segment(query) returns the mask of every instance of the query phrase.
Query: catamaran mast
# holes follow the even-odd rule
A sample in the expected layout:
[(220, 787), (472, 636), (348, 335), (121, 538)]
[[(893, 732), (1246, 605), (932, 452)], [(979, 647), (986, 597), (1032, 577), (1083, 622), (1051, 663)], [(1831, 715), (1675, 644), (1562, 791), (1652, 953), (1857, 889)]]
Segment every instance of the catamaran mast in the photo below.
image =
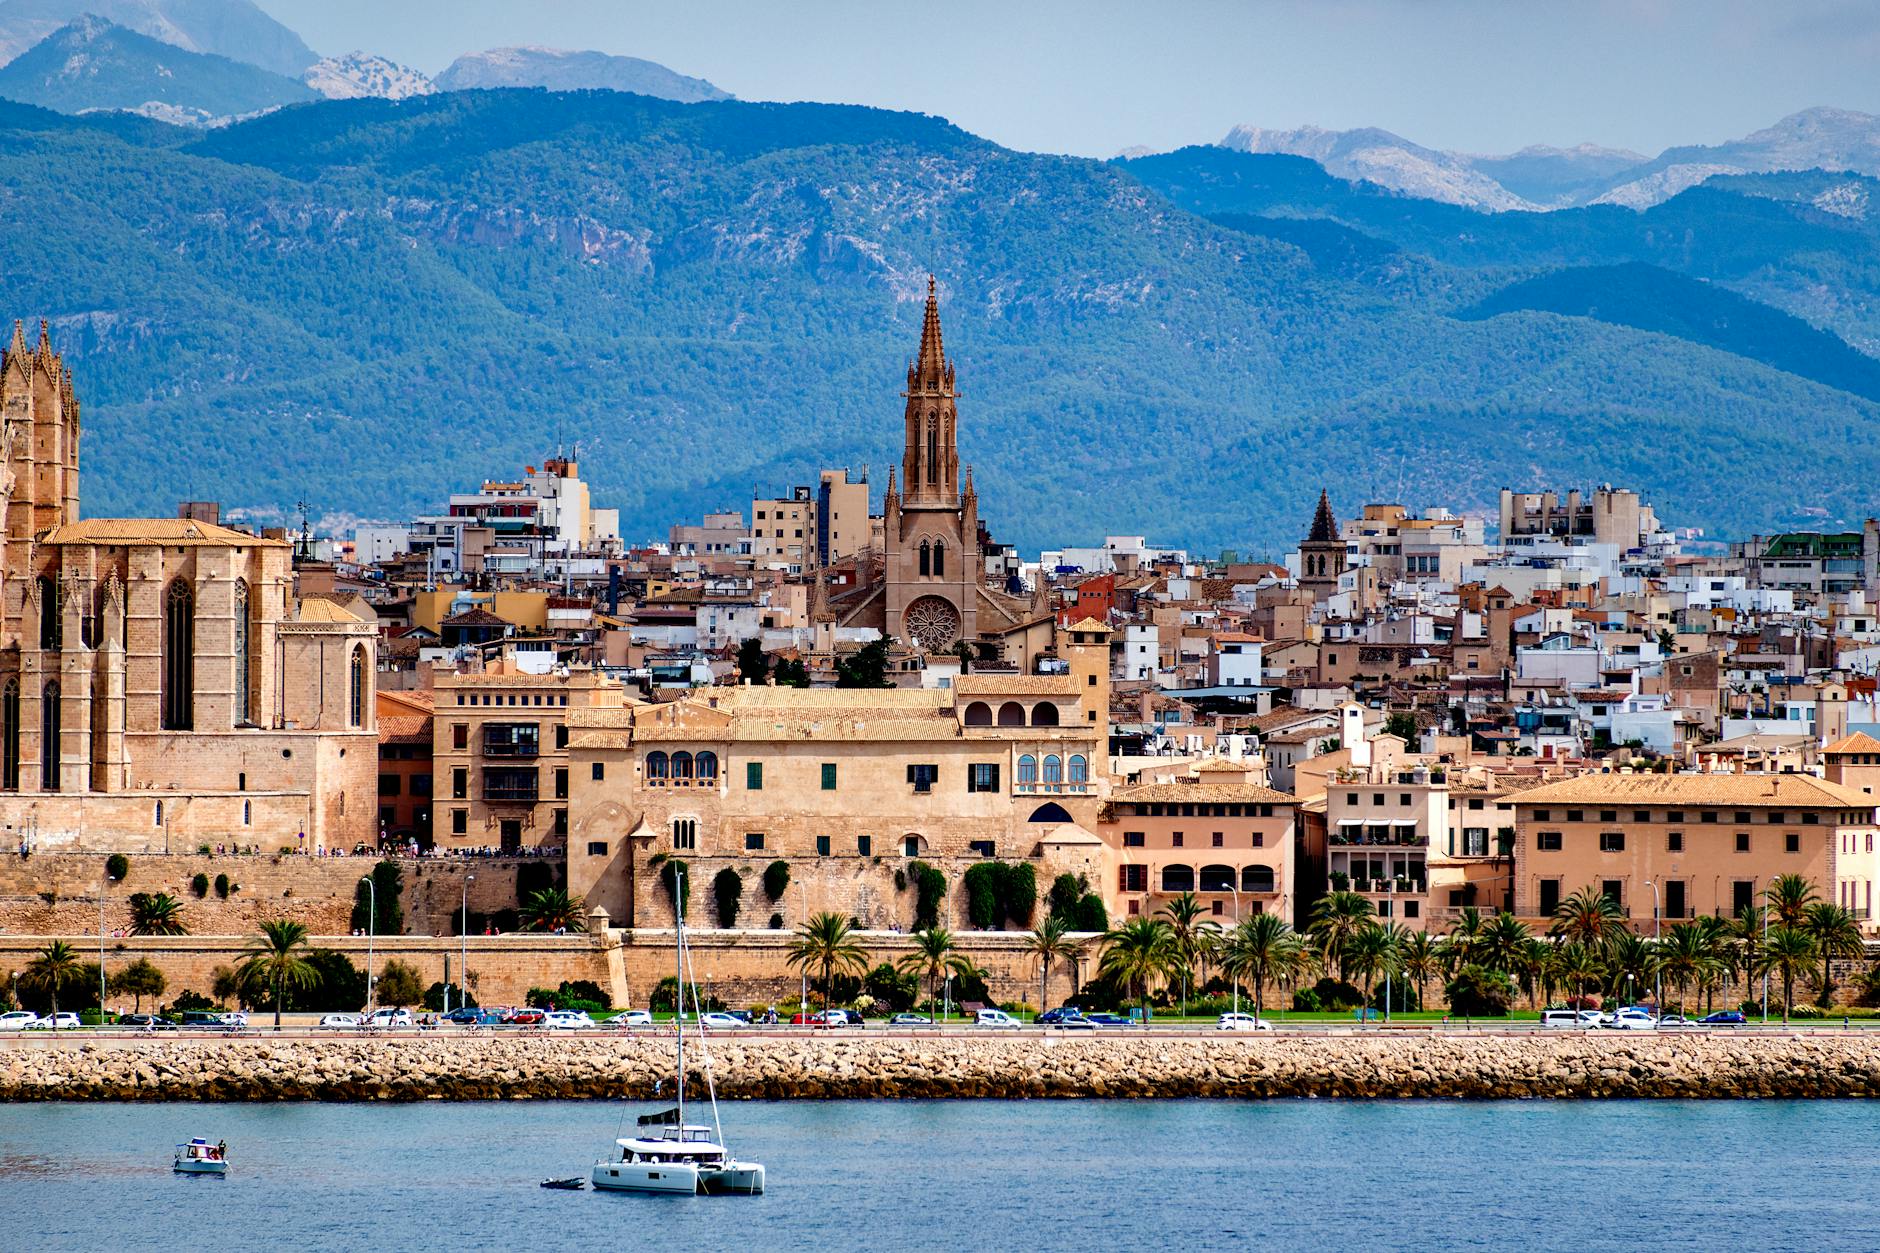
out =
[(683, 903), (686, 899), (683, 871), (675, 870), (675, 950), (677, 985), (675, 1000), (675, 1024), (677, 1028), (677, 1098), (678, 1120), (683, 1142), (685, 1084), (684, 1033), (683, 1029), (685, 990), (683, 919)]

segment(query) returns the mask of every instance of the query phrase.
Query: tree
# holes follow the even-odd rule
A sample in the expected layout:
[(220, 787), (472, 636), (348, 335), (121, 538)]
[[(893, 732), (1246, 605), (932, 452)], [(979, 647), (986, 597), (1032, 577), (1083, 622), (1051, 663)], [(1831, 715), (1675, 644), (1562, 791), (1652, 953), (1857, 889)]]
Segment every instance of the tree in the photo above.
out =
[(1793, 985), (1798, 974), (1812, 967), (1818, 949), (1813, 937), (1801, 929), (1784, 925), (1771, 931), (1761, 957), (1762, 969), (1778, 974), (1783, 991), (1783, 1023), (1788, 1023), (1793, 1001)]
[(1710, 941), (1703, 928), (1694, 922), (1688, 923), (1679, 922), (1670, 928), (1659, 948), (1659, 969), (1662, 977), (1678, 991), (1680, 1010), (1684, 1005), (1684, 992), (1692, 984), (1705, 978), (1718, 963)]
[(1344, 954), (1351, 971), (1363, 980), (1363, 1004), (1370, 1005), (1373, 986), (1377, 979), (1395, 974), (1400, 946), (1406, 930), (1396, 923), (1382, 924), (1372, 921), (1356, 930), (1347, 942)]
[(1590, 945), (1598, 945), (1624, 926), (1618, 903), (1611, 897), (1591, 885), (1587, 885), (1560, 902), (1555, 911), (1552, 932), (1568, 940)]
[(141, 1000), (143, 996), (160, 997), (167, 987), (167, 981), (161, 970), (146, 958), (139, 958), (114, 974), (110, 979), (110, 990), (117, 995), (131, 995), (134, 1001), (133, 1012), (141, 1012)]
[(1729, 933), (1738, 948), (1745, 985), (1751, 984), (1763, 969), (1758, 948), (1767, 923), (1767, 907), (1747, 904), (1729, 924)]
[(1817, 1004), (1825, 1007), (1831, 1003), (1833, 986), (1831, 979), (1832, 961), (1837, 958), (1857, 958), (1864, 955), (1865, 947), (1858, 923), (1848, 910), (1836, 904), (1818, 902), (1808, 906), (1804, 912), (1802, 928), (1816, 944), (1821, 956), (1821, 979)]
[(1040, 1011), (1048, 1006), (1048, 984), (1052, 963), (1058, 959), (1073, 963), (1082, 953), (1082, 946), (1068, 937), (1070, 926), (1063, 918), (1050, 916), (1026, 937), (1025, 949), (1040, 961), (1041, 969)]
[(403, 932), (402, 900), (402, 869), (395, 860), (383, 859), (375, 864), (370, 874), (371, 888), (363, 879), (355, 885), (355, 896), (350, 925), (356, 931), (369, 931), (378, 935), (397, 935)]
[(1341, 982), (1346, 976), (1344, 948), (1350, 938), (1374, 916), (1374, 906), (1364, 897), (1353, 892), (1335, 891), (1321, 898), (1315, 903), (1309, 919), (1308, 930), (1317, 943), (1327, 968), (1335, 967)]
[(743, 878), (735, 868), (727, 866), (719, 871), (714, 877), (712, 886), (716, 918), (720, 928), (729, 929), (735, 926), (740, 907), (743, 888)]
[(1399, 960), (1403, 975), (1414, 984), (1419, 1008), (1424, 1004), (1427, 983), (1439, 973), (1441, 964), (1437, 943), (1427, 932), (1413, 932), (1403, 942)]
[(182, 902), (166, 893), (133, 893), (130, 899), (132, 917), (131, 934), (139, 936), (183, 936), (189, 933), (182, 920)]
[(216, 1002), (225, 1004), (233, 1003), (246, 1010), (259, 1002), (253, 994), (255, 990), (242, 976), (238, 970), (226, 965), (217, 965), (212, 972), (212, 996)]
[(772, 679), (777, 686), (802, 689), (810, 686), (810, 677), (804, 661), (800, 658), (786, 657), (778, 660), (772, 674)]
[(1514, 965), (1518, 981), (1530, 997), (1531, 1007), (1537, 1009), (1550, 997), (1555, 978), (1557, 951), (1556, 945), (1548, 941), (1529, 936), (1520, 946), (1514, 958)]
[(308, 961), (308, 930), (304, 924), (288, 920), (276, 920), (261, 923), (261, 934), (245, 953), (240, 977), (256, 986), (270, 990), (274, 1001), (274, 1027), (279, 1030), (283, 1002), (289, 987), (310, 989), (320, 981), (318, 971)]
[(690, 881), (685, 860), (658, 853), (648, 864), (657, 869), (659, 882), (664, 887), (677, 919), (688, 916)]
[(376, 994), (373, 999), (377, 1004), (396, 1006), (413, 1006), (419, 1004), (423, 996), (423, 986), (419, 972), (415, 967), (396, 959), (389, 959), (383, 967), (376, 981)]
[(958, 976), (967, 974), (973, 969), (971, 961), (958, 952), (950, 932), (936, 926), (913, 933), (914, 950), (896, 962), (897, 969), (926, 979), (928, 983), (930, 1008), (937, 1007), (939, 1000), (936, 989), (941, 978), (949, 974)]
[(1813, 886), (1807, 878), (1798, 874), (1786, 874), (1775, 877), (1765, 894), (1776, 924), (1795, 929), (1802, 925), (1807, 908), (1818, 899)]
[(1561, 945), (1556, 956), (1557, 969), (1563, 982), (1574, 988), (1579, 999), (1584, 1002), (1587, 995), (1587, 985), (1603, 980), (1606, 967), (1598, 949), (1583, 942), (1570, 940)]
[(566, 891), (555, 888), (547, 888), (536, 892), (526, 901), (521, 912), (524, 929), (536, 931), (562, 931), (577, 933), (585, 931), (585, 905), (583, 897), (570, 897)]
[(737, 652), (736, 665), (741, 680), (753, 685), (763, 685), (770, 672), (770, 663), (759, 636), (751, 636), (742, 641)]
[(889, 643), (885, 637), (867, 643), (850, 656), (837, 658), (837, 688), (884, 688), (889, 686), (886, 677)]
[(1202, 950), (1205, 932), (1216, 927), (1207, 917), (1207, 908), (1194, 892), (1183, 892), (1174, 897), (1158, 911), (1158, 917), (1167, 923), (1172, 946), (1173, 968), (1171, 973), (1180, 979), (1181, 1014), (1186, 1016), (1186, 1003), (1196, 961)]
[(828, 1009), (833, 975), (837, 970), (858, 975), (867, 972), (866, 947), (856, 938), (849, 919), (832, 912), (822, 912), (814, 915), (799, 927), (790, 945), (786, 961), (793, 968), (821, 968), (825, 1013)]
[(1220, 963), (1223, 970), (1237, 982), (1244, 978), (1252, 983), (1256, 1018), (1264, 1009), (1264, 989), (1269, 981), (1285, 983), (1304, 974), (1309, 963), (1304, 941), (1279, 915), (1263, 912), (1244, 921), (1229, 932), (1224, 943)]
[(24, 986), (44, 993), (49, 999), (51, 1013), (56, 1021), (59, 994), (67, 988), (79, 984), (85, 977), (85, 969), (73, 947), (64, 941), (54, 940), (29, 963), (20, 981)]
[(1511, 975), (1519, 972), (1525, 947), (1531, 936), (1529, 928), (1506, 910), (1499, 912), (1485, 924), (1471, 958), (1494, 970)]
[(1469, 1016), (1499, 1017), (1507, 1014), (1514, 995), (1513, 984), (1505, 974), (1474, 963), (1463, 965), (1446, 986), (1446, 996), (1454, 1013)]
[(1099, 974), (1135, 990), (1146, 1017), (1148, 988), (1150, 980), (1167, 974), (1178, 961), (1174, 938), (1166, 921), (1160, 918), (1136, 917), (1105, 933), (1102, 939), (1104, 950), (1099, 963)]
[(946, 896), (947, 888), (945, 875), (936, 868), (921, 861), (914, 861), (908, 868), (909, 877), (916, 890), (916, 902), (914, 924), (915, 930), (932, 929), (938, 925), (939, 909)]
[(1406, 711), (1397, 711), (1389, 714), (1385, 721), (1384, 734), (1395, 736), (1404, 740), (1414, 752), (1419, 741), (1419, 737), (1416, 720), (1413, 713)]
[(1484, 924), (1480, 909), (1472, 905), (1463, 907), (1455, 924), (1447, 936), (1443, 951), (1443, 957), (1447, 968), (1451, 971), (1473, 960), (1483, 932)]
[(1654, 976), (1659, 969), (1657, 949), (1653, 942), (1628, 931), (1617, 931), (1606, 945), (1607, 970), (1613, 994), (1632, 1000), (1652, 986)]

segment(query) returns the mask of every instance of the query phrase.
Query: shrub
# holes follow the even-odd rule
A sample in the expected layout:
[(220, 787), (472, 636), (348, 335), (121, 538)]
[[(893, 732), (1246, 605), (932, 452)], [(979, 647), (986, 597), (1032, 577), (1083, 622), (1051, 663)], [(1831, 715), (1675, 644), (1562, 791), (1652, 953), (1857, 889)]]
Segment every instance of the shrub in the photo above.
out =
[(686, 862), (682, 859), (667, 857), (660, 865), (658, 871), (659, 879), (677, 916), (681, 918), (686, 917), (689, 911), (689, 895), (691, 879)]
[(1363, 1004), (1363, 996), (1359, 989), (1350, 983), (1323, 976), (1317, 982), (1312, 990), (1322, 1011), (1335, 1012), (1355, 1008)]
[(1820, 1018), (1824, 1016), (1823, 1010), (1814, 1004), (1806, 1003), (1798, 1003), (1790, 1009), (1790, 1018)]
[(945, 876), (941, 871), (923, 862), (916, 861), (907, 868), (917, 893), (914, 930), (926, 930), (938, 925), (939, 909), (945, 898), (947, 889)]
[(113, 853), (107, 859), (105, 865), (106, 874), (110, 879), (121, 882), (127, 878), (130, 866), (128, 858), (120, 853)]
[[(369, 888), (364, 879), (355, 885), (355, 898), (350, 924), (353, 929), (383, 935), (402, 934), (402, 871), (397, 862), (386, 859), (378, 862), (370, 873), (373, 887)], [(372, 898), (376, 890), (376, 909)]]
[[(283, 998), (283, 1009), (296, 1012), (356, 1012), (364, 1008), (367, 1001), (367, 975), (344, 954), (330, 949), (316, 949), (307, 954), (306, 960), (316, 971), (318, 978), (314, 985), (304, 988), (288, 987)], [(272, 990), (255, 989), (250, 995), (260, 1004), (271, 1006), (273, 1002)]]
[(713, 893), (716, 916), (719, 928), (728, 929), (735, 927), (740, 908), (743, 883), (741, 875), (733, 867), (725, 867), (718, 872), (713, 880)]
[(1324, 1008), (1315, 991), (1310, 988), (1303, 988), (1295, 991), (1293, 995), (1291, 1009), (1295, 1012), (1311, 1013), (1322, 1012)]
[(591, 1013), (611, 1008), (611, 997), (591, 980), (563, 981), (556, 989), (536, 987), (529, 990), (524, 1001), (528, 1006), (546, 1009), (551, 1003), (558, 1008), (584, 1010)]
[(1022, 929), (1030, 926), (1034, 917), (1038, 896), (1035, 870), (1029, 862), (995, 863), (999, 868), (997, 879), (1002, 915), (1001, 929), (1007, 920)]
[(110, 990), (118, 996), (129, 995), (134, 999), (133, 1011), (141, 1011), (141, 1000), (147, 996), (154, 1001), (166, 990), (167, 981), (161, 970), (146, 958), (139, 958), (112, 975), (109, 981)]
[[(659, 1012), (674, 1012), (678, 986), (676, 976), (666, 976), (656, 986), (649, 998), (649, 1009)], [(686, 1009), (688, 1014), (696, 1012), (712, 1012), (724, 1009), (724, 1003), (717, 997), (704, 994), (702, 989), (695, 982), (688, 987)]]
[(863, 991), (872, 998), (877, 1008), (888, 1013), (900, 1012), (910, 1009), (918, 997), (920, 990), (920, 980), (918, 975), (897, 970), (893, 965), (884, 962), (869, 971), (863, 981)]
[(221, 1005), (189, 989), (184, 989), (163, 1011), (166, 1015), (177, 1016), (190, 1011), (213, 1011), (223, 1009)]
[(205, 898), (210, 889), (210, 881), (206, 873), (198, 872), (193, 877), (191, 881), (191, 891), (199, 899)]
[(233, 888), (226, 873), (218, 873), (214, 880), (214, 889), (218, 898), (226, 900), (230, 894)]
[(200, 843), (197, 849), (197, 854), (206, 857), (212, 855), (212, 847), (207, 843)]
[(769, 924), (770, 929), (775, 930), (781, 930), (784, 926), (784, 919), (780, 912), (774, 912), (770, 917)]
[(1446, 986), (1445, 991), (1452, 1013), (1472, 1017), (1501, 1017), (1507, 1015), (1516, 992), (1508, 975), (1473, 964), (1462, 966)]
[(787, 862), (780, 858), (771, 862), (763, 872), (762, 884), (768, 899), (774, 902), (782, 899), (790, 881), (790, 870)]
[(999, 919), (999, 896), (995, 863), (983, 862), (971, 866), (965, 871), (962, 881), (967, 894), (967, 912), (969, 921), (973, 927), (983, 930), (991, 929)]
[(422, 984), (418, 969), (398, 959), (390, 959), (384, 965), (377, 979), (377, 1003), (382, 1005), (409, 1006), (417, 1004), (422, 996)]
[[(446, 984), (441, 981), (436, 981), (423, 993), (422, 1004), (425, 1009), (434, 1012), (441, 1012), (445, 1007)], [(453, 983), (448, 987), (450, 1008), (454, 1010), (460, 1008), (479, 1008), (478, 1003), (473, 993), (469, 993), (466, 1001), (466, 991)]]
[(1330, 882), (1332, 890), (1336, 892), (1344, 892), (1349, 889), (1350, 879), (1347, 873), (1340, 871), (1333, 871), (1330, 875)]

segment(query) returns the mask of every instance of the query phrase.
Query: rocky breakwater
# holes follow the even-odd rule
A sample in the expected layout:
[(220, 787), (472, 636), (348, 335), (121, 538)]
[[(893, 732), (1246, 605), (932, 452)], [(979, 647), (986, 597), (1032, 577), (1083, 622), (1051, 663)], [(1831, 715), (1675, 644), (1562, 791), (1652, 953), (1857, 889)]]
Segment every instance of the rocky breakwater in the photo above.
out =
[[(1710, 1035), (1403, 1035), (1236, 1038), (1077, 1037), (897, 1038), (859, 1034), (843, 1037), (718, 1039), (711, 1045), (718, 1092), (733, 1098), (1414, 1097), (1428, 1098), (1605, 1097), (1864, 1097), (1880, 1095), (1880, 1035), (1742, 1036)], [(380, 1100), (566, 1098), (649, 1098), (671, 1071), (671, 1041), (663, 1038), (475, 1037), (425, 1036), (382, 1039), (10, 1039), (0, 1046), (0, 1100)]]

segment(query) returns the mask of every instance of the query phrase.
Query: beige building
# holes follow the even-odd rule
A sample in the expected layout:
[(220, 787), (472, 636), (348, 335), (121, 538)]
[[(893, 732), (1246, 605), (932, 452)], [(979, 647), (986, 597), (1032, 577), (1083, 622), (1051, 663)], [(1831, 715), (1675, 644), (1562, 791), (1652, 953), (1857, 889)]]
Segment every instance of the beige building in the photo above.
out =
[(1570, 490), (1563, 501), (1557, 492), (1519, 493), (1505, 488), (1500, 491), (1499, 516), (1499, 539), (1504, 545), (1519, 537), (1570, 539), (1617, 545), (1623, 550), (1637, 546), (1643, 538), (1659, 528), (1652, 506), (1642, 503), (1637, 492), (1602, 485), (1589, 494), (1577, 489)]
[(809, 573), (863, 552), (873, 539), (867, 478), (851, 482), (848, 468), (821, 471), (816, 486), (797, 486), (785, 497), (752, 499), (751, 554), (756, 567), (782, 569), (794, 574)]
[(1775, 876), (1797, 873), (1814, 883), (1821, 898), (1858, 912), (1865, 928), (1872, 928), (1875, 882), (1880, 876), (1875, 847), (1874, 797), (1845, 785), (1798, 774), (1590, 774), (1535, 787), (1516, 795), (1515, 912), (1521, 916), (1550, 917), (1561, 899), (1590, 884), (1614, 898), (1635, 926), (1651, 922), (1655, 898), (1664, 918), (1676, 920), (1703, 914), (1733, 916), (1746, 905), (1757, 904)]
[(150, 851), (220, 842), (311, 849), (367, 843), (376, 836), (376, 616), (328, 599), (294, 599), (289, 545), (195, 519), (81, 519), (79, 515), (79, 408), (69, 375), (42, 328), (37, 349), (28, 349), (18, 324), (0, 362), (0, 494), (6, 521), (0, 577), (0, 825), (20, 847)]
[(524, 846), (566, 846), (571, 788), (570, 713), (591, 709), (620, 709), (625, 699), (622, 687), (594, 670), (580, 669), (541, 674), (523, 673), (504, 661), (479, 672), (437, 676), (433, 728), (433, 843), (440, 849), (496, 847), (509, 852)]
[(1327, 847), (1325, 872), (1333, 885), (1346, 880), (1348, 889), (1370, 900), (1380, 918), (1398, 922), (1413, 930), (1426, 929), (1431, 850), (1448, 848), (1449, 794), (1444, 771), (1415, 760), (1347, 765), (1327, 776), (1325, 788)]
[(1205, 763), (1191, 780), (1118, 788), (1105, 806), (1098, 829), (1116, 869), (1102, 888), (1113, 918), (1153, 914), (1181, 892), (1196, 892), (1223, 925), (1267, 911), (1294, 923), (1294, 850), (1297, 815), (1294, 797), (1244, 780), (1248, 772), (1226, 763)]
[[(1107, 862), (1094, 828), (1104, 785), (1099, 771), (1104, 745), (1085, 711), (1086, 690), (1068, 676), (962, 676), (951, 688), (858, 690), (763, 687), (707, 688), (672, 703), (570, 711), (571, 755), (575, 778), (568, 860), (570, 888), (626, 926), (670, 925), (673, 909), (657, 879), (658, 862), (677, 857), (688, 865), (696, 919), (708, 923), (713, 879), (726, 867), (741, 876), (739, 927), (793, 926), (811, 912), (835, 909), (871, 928), (911, 927), (916, 897), (906, 871), (918, 859), (944, 872), (950, 894), (942, 925), (967, 926), (960, 882), (966, 867), (987, 859), (1030, 863), (1043, 893), (1060, 873), (1082, 874), (1100, 891)], [(779, 858), (790, 866), (792, 887), (772, 901), (762, 885), (764, 868)]]

